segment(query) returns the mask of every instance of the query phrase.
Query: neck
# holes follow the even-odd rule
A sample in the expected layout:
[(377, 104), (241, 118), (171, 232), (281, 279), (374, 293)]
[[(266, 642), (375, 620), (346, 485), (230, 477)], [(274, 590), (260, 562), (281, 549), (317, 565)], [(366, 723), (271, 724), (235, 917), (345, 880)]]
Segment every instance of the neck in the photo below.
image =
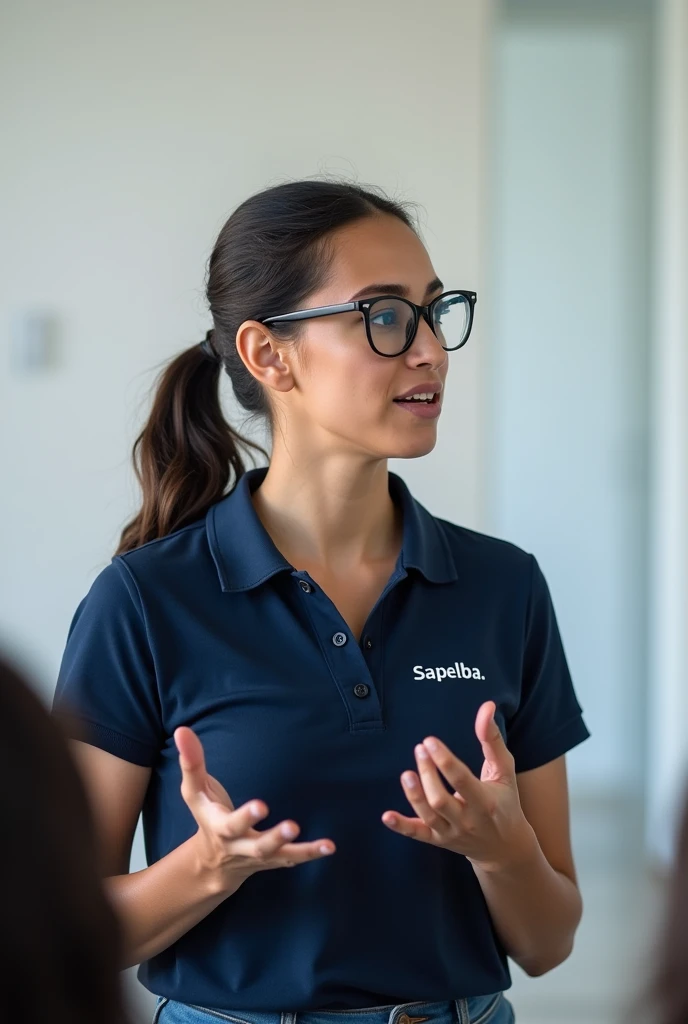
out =
[(369, 460), (342, 454), (311, 457), (300, 462), (277, 447), (263, 483), (253, 495), (254, 508), (274, 543), (290, 562), (299, 569), (315, 565), (335, 573), (346, 573), (355, 565), (396, 559), (401, 543), (401, 527), (400, 516), (390, 497), (388, 489), (388, 469), (386, 460)]

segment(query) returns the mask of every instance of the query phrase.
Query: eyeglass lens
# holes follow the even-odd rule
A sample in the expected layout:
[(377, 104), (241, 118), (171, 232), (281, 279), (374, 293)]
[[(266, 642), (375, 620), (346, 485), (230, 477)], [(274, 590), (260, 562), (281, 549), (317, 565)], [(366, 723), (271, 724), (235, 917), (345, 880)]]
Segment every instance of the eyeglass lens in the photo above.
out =
[[(413, 309), (405, 302), (399, 299), (389, 298), (376, 301), (369, 309), (370, 332), (374, 346), (378, 351), (388, 355), (398, 354), (406, 348), (414, 332), (415, 317)], [(470, 306), (466, 297), (458, 294), (449, 294), (436, 304), (433, 309), (433, 328), (442, 347), (448, 350), (458, 348), (465, 339), (470, 321)]]

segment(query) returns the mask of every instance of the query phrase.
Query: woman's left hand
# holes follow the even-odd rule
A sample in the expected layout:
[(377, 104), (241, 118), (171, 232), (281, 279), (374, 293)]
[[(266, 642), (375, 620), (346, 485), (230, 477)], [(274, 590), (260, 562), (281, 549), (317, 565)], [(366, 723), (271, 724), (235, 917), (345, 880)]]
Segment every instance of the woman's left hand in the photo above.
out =
[[(386, 811), (381, 819), (390, 829), (402, 835), (465, 855), (476, 866), (488, 871), (498, 871), (527, 855), (535, 840), (535, 835), (521, 808), (513, 758), (493, 717), (497, 706), (492, 701), (482, 704), (477, 713), (475, 729), (485, 757), (480, 779), (438, 739), (430, 736), (415, 748), (418, 773), (407, 771), (401, 777), (404, 792), (417, 817), (409, 818), (392, 811)], [(455, 792), (449, 793), (440, 776), (440, 772)]]

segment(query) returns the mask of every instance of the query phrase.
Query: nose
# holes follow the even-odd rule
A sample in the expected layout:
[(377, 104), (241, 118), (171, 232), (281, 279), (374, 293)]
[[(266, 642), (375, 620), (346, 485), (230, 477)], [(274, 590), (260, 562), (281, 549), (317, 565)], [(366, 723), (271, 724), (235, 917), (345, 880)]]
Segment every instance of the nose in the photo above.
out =
[(437, 369), (445, 363), (449, 354), (443, 349), (434, 333), (425, 318), (420, 316), (417, 332), (411, 345), (405, 354), (407, 363), (411, 367), (426, 367)]

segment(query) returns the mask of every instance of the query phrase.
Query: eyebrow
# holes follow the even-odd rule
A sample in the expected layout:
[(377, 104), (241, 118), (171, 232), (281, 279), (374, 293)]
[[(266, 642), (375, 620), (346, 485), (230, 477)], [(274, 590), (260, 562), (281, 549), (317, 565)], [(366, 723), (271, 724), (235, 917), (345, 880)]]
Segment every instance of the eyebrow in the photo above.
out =
[[(376, 283), (365, 287), (350, 297), (349, 302), (365, 296), (384, 295), (397, 295), (403, 298), (407, 298), (409, 293), (409, 288), (404, 285), (397, 283)], [(438, 278), (435, 279), (429, 283), (426, 289), (426, 295), (444, 287), (442, 281)]]

